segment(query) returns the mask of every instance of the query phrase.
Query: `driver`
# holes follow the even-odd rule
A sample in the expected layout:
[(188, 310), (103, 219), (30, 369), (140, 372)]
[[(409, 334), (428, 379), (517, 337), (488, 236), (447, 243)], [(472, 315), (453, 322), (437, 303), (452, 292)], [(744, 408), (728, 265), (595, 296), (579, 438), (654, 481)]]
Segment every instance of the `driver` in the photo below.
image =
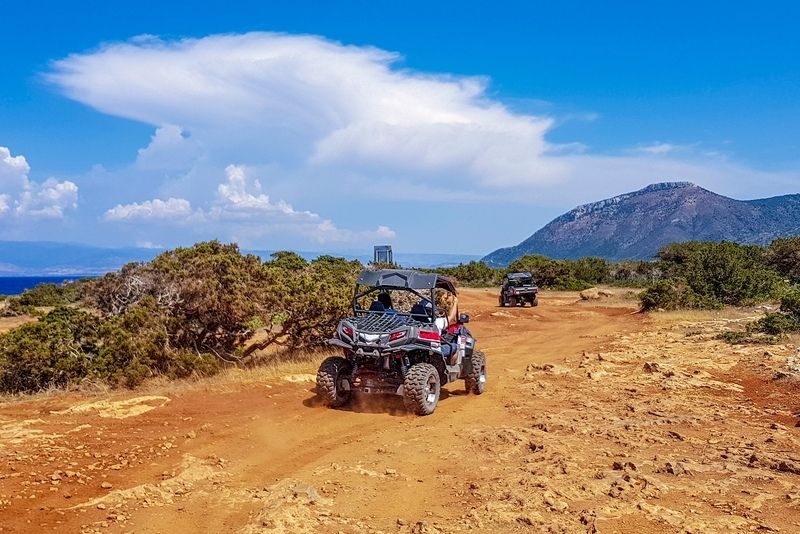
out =
[(383, 306), (385, 313), (393, 314), (397, 313), (393, 306), (390, 294), (387, 292), (382, 292), (378, 294), (377, 299)]

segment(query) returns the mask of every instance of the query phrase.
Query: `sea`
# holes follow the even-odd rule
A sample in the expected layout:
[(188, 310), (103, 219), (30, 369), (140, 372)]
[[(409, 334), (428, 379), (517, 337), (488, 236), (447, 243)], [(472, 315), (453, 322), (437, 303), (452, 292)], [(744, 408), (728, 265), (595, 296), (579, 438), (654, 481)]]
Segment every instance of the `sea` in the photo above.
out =
[(0, 295), (18, 295), (27, 289), (32, 288), (41, 283), (49, 283), (60, 284), (66, 281), (72, 281), (86, 278), (86, 276), (66, 275), (49, 275), (45, 276), (0, 276)]

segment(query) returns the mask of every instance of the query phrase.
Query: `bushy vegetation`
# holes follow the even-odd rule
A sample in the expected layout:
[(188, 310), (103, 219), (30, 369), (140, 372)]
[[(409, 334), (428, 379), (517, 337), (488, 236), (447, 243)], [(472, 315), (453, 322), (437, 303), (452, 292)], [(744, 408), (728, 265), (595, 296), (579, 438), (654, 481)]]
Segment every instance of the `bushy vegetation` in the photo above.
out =
[(326, 255), (310, 262), (291, 252), (279, 252), (266, 263), (256, 256), (240, 254), (238, 247), (213, 241), (165, 252), (149, 263), (133, 263), (103, 277), (84, 283), (80, 292), (85, 310), (64, 306), (72, 297), (52, 288), (36, 290), (29, 301), (41, 306), (60, 304), (37, 322), (29, 323), (0, 336), (0, 388), (4, 391), (32, 391), (51, 386), (60, 387), (86, 379), (100, 379), (116, 385), (133, 386), (154, 375), (180, 377), (213, 372), (226, 365), (251, 361), (256, 351), (275, 344), (293, 350), (319, 345), (348, 310), (355, 279), (362, 265)]
[(781, 238), (774, 241), (766, 250), (765, 257), (767, 265), (789, 281), (794, 284), (800, 284), (800, 236), (797, 237)]
[(742, 331), (727, 332), (720, 337), (725, 340), (732, 343), (773, 343), (784, 339), (787, 334), (800, 333), (800, 288), (794, 287), (781, 296), (779, 311), (768, 313), (760, 319), (751, 323)]
[(755, 330), (770, 335), (780, 335), (800, 332), (800, 289), (794, 288), (781, 297), (779, 311), (768, 313), (754, 324)]
[(51, 307), (73, 303), (79, 301), (81, 284), (80, 282), (68, 282), (63, 284), (45, 283), (39, 284), (33, 288), (25, 290), (19, 297), (20, 304), (25, 306), (46, 307)]
[(663, 272), (663, 278), (650, 284), (640, 297), (644, 309), (709, 308), (716, 308), (726, 305), (747, 305), (777, 297), (786, 285), (780, 274), (769, 268), (767, 261), (767, 250), (761, 247), (724, 242), (686, 242), (666, 246), (659, 252), (660, 268)]
[(640, 296), (643, 309), (717, 308), (727, 305), (745, 305), (776, 298), (792, 283), (800, 283), (800, 237), (775, 240), (769, 247), (742, 245), (729, 242), (689, 242), (672, 244), (664, 247), (654, 261), (633, 261), (611, 262), (598, 258), (584, 258), (576, 260), (557, 260), (539, 255), (527, 255), (516, 260), (506, 268), (492, 268), (481, 262), (476, 262), (437, 270), (437, 272), (453, 277), (465, 286), (498, 286), (509, 271), (530, 271), (541, 288), (563, 290), (582, 290), (598, 284), (646, 288)]
[(19, 296), (0, 296), (0, 302), (5, 301), (5, 306), (0, 309), (0, 316), (14, 317), (23, 315), (40, 316), (40, 311), (36, 308), (47, 307), (53, 307), (77, 302), (81, 297), (82, 282), (68, 282), (63, 284), (43, 283), (25, 291)]
[[(62, 285), (44, 284), (4, 301), (0, 313), (8, 315), (30, 314), (42, 317), (0, 336), (0, 390), (12, 392), (33, 391), (52, 386), (61, 387), (85, 380), (102, 380), (114, 385), (134, 386), (155, 375), (178, 377), (211, 373), (224, 366), (254, 363), (260, 349), (273, 348), (273, 355), (317, 346), (330, 335), (337, 321), (349, 312), (354, 282), (362, 264), (324, 255), (310, 262), (291, 252), (278, 252), (267, 261), (241, 253), (236, 245), (210, 241), (166, 252), (148, 263), (133, 263), (97, 279)], [(781, 296), (781, 309), (752, 324), (746, 335), (778, 336), (800, 330), (800, 290), (789, 285), (800, 277), (800, 238), (777, 240), (768, 248), (722, 243), (692, 242), (665, 246), (655, 261), (608, 262), (602, 259), (556, 260), (539, 255), (524, 256), (502, 270), (477, 262), (435, 270), (468, 286), (499, 286), (508, 271), (530, 271), (540, 288), (580, 290), (599, 284), (648, 287), (641, 295), (643, 309), (712, 308), (728, 305), (745, 305)]]
[(453, 278), (463, 286), (478, 287), (497, 286), (501, 285), (506, 274), (510, 272), (521, 271), (531, 272), (537, 285), (541, 288), (563, 290), (583, 290), (597, 284), (613, 282), (613, 277), (610, 263), (600, 258), (584, 258), (577, 260), (556, 260), (540, 255), (527, 255), (516, 260), (506, 268), (492, 268), (481, 262), (472, 262), (453, 267), (435, 269), (436, 272)]

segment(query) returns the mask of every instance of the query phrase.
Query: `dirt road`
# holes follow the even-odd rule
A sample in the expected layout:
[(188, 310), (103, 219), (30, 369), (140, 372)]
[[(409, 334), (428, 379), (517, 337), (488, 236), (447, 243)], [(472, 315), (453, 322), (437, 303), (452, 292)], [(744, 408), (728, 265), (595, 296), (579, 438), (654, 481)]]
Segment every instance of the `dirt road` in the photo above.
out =
[[(660, 330), (630, 308), (583, 302), (571, 293), (544, 294), (539, 308), (499, 309), (494, 292), (465, 290), (460, 308), (473, 316), (472, 329), (489, 361), (489, 386), (484, 396), (465, 395), (462, 382), (448, 386), (434, 415), (422, 418), (407, 415), (395, 399), (356, 404), (349, 410), (330, 410), (315, 405), (312, 377), (300, 373), (267, 383), (214, 379), (145, 394), (122, 393), (106, 397), (55, 396), (0, 406), (0, 532), (402, 532), (519, 531), (608, 532), (763, 529), (800, 528), (800, 466), (791, 452), (779, 458), (777, 452), (800, 445), (791, 412), (745, 400), (748, 389), (735, 384), (732, 367), (694, 373), (675, 368), (667, 346), (674, 324)], [(746, 403), (749, 411), (727, 414), (732, 396)], [(709, 404), (711, 428), (692, 409)], [(774, 439), (762, 450), (750, 441), (763, 442), (767, 435)], [(642, 363), (654, 359), (652, 371), (642, 373)], [(725, 443), (728, 431), (736, 434), (736, 443)], [(705, 380), (695, 388), (690, 380)]]

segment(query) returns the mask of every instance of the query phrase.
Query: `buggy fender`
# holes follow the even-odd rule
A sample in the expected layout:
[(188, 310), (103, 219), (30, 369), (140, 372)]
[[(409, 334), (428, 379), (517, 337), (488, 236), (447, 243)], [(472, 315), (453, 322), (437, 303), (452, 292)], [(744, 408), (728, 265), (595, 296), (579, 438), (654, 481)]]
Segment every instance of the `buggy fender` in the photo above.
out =
[(335, 338), (331, 338), (333, 339), (328, 339), (325, 343), (330, 346), (334, 346), (346, 349), (351, 349), (352, 345)]

